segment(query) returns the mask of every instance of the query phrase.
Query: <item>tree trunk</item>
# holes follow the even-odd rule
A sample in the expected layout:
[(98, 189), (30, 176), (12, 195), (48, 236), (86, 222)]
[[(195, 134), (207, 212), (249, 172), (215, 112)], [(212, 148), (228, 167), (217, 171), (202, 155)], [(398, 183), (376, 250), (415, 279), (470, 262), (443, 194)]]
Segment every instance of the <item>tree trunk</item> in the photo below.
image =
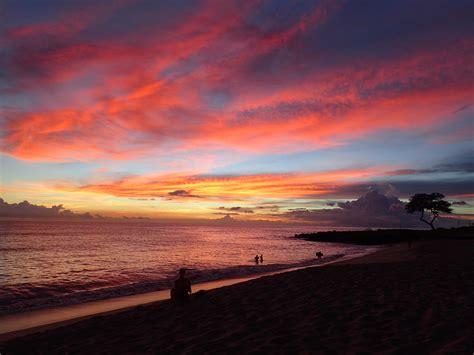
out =
[(434, 215), (433, 213), (433, 217), (430, 223), (430, 225), (433, 231), (434, 229), (435, 231), (434, 222), (438, 217), (438, 214), (435, 213)]
[(431, 222), (424, 219), (424, 210), (422, 210), (422, 215), (421, 213), (420, 221), (422, 221), (430, 226), (432, 230), (435, 230), (433, 223), (437, 216), (434, 217), (431, 221)]

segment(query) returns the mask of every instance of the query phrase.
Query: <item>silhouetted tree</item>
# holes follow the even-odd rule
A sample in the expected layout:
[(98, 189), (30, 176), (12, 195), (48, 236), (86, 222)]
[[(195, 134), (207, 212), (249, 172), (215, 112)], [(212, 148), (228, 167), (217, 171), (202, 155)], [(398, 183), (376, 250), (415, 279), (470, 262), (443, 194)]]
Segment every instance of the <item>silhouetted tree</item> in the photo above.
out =
[[(434, 231), (434, 222), (438, 217), (440, 212), (448, 213), (452, 213), (451, 204), (448, 202), (443, 200), (444, 196), (443, 194), (435, 192), (430, 194), (416, 194), (411, 197), (409, 202), (406, 206), (407, 213), (421, 212), (420, 220), (428, 224)], [(431, 213), (432, 217), (431, 221), (425, 220), (424, 218), (425, 214), (425, 210), (430, 213)]]

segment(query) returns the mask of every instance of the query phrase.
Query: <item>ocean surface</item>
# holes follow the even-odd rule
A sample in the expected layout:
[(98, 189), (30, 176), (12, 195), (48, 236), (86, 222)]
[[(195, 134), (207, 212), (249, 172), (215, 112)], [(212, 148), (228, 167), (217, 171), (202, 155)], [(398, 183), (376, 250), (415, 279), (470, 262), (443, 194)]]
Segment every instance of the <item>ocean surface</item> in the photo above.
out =
[[(100, 299), (147, 292), (170, 288), (179, 268), (184, 267), (193, 283), (236, 277), (332, 261), (344, 255), (354, 256), (372, 251), (375, 247), (370, 247), (310, 242), (293, 238), (296, 233), (309, 232), (328, 229), (313, 227), (275, 227), (181, 226), (159, 224), (148, 222), (11, 221), (0, 221), (0, 315), (16, 313), (41, 308), (78, 303)], [(256, 264), (253, 258), (257, 254), (263, 254), (264, 262)], [(318, 261), (314, 254), (321, 249), (325, 257)]]

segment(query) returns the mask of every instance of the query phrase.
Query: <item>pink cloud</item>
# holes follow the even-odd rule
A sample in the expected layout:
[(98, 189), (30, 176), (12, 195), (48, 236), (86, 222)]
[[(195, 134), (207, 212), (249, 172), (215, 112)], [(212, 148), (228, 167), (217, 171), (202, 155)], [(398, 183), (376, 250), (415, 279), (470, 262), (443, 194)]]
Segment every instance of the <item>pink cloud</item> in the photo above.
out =
[[(59, 81), (75, 85), (89, 75), (95, 77), (92, 84), (85, 84), (73, 91), (82, 95), (39, 108), (20, 109), (14, 114), (7, 114), (1, 149), (3, 153), (25, 160), (56, 161), (107, 159), (131, 159), (160, 150), (175, 151), (226, 149), (252, 154), (301, 151), (341, 145), (389, 129), (410, 132), (445, 123), (448, 112), (472, 99), (472, 76), (466, 75), (466, 67), (470, 65), (468, 52), (473, 43), (472, 38), (465, 38), (447, 48), (418, 50), (392, 59), (356, 59), (353, 66), (335, 64), (292, 79), (292, 75), (299, 68), (291, 65), (281, 67), (281, 79), (262, 74), (260, 82), (251, 76), (258, 74), (248, 69), (253, 62), (265, 55), (284, 48), (300, 37), (323, 26), (340, 10), (341, 6), (330, 2), (323, 2), (290, 26), (270, 34), (250, 28), (244, 21), (257, 4), (249, 1), (241, 10), (237, 2), (216, 2), (210, 1), (182, 19), (173, 19), (168, 28), (150, 27), (148, 33), (130, 34), (125, 39), (115, 36), (87, 41), (79, 35), (109, 15), (105, 6), (71, 18), (66, 16), (59, 21), (42, 23), (12, 29), (9, 36), (28, 45), (13, 56), (15, 70), (26, 74), (30, 70), (44, 71), (48, 75), (25, 77), (24, 93), (40, 97), (43, 84), (62, 97)], [(228, 92), (229, 99), (217, 108), (210, 105), (205, 97), (221, 91)], [(56, 46), (46, 47), (37, 41), (38, 36), (54, 36), (61, 40)]]

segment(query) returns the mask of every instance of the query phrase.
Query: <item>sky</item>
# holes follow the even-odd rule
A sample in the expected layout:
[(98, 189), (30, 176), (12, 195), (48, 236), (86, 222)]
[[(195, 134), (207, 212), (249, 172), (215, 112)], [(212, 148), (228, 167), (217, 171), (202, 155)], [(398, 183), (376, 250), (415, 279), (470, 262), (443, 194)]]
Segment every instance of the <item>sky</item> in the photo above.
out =
[[(168, 219), (217, 218), (228, 215), (241, 220), (308, 221), (317, 223), (334, 217), (330, 209), (344, 210), (346, 201), (379, 201), (382, 195), (389, 201), (405, 201), (415, 193), (442, 192), (453, 205), (455, 214), (466, 216), (474, 214), (474, 34), (472, 1), (391, 1), (288, 1), (174, 1), (128, 0), (107, 1), (4, 0), (0, 4), (0, 195), (9, 205), (24, 201), (49, 207), (60, 204), (77, 213), (97, 213), (107, 216), (141, 216)], [(399, 202), (385, 206), (391, 212)]]

